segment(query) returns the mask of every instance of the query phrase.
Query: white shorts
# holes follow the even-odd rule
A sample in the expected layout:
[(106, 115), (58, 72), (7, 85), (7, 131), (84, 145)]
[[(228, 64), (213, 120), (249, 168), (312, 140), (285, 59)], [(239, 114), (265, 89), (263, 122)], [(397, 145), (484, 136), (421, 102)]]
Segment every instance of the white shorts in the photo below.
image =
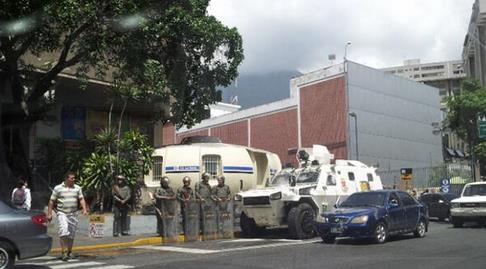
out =
[(72, 239), (74, 239), (78, 224), (78, 216), (77, 212), (71, 213), (64, 213), (59, 211), (57, 212), (58, 224), (58, 229), (59, 227), (58, 233), (60, 237), (62, 237), (66, 236)]

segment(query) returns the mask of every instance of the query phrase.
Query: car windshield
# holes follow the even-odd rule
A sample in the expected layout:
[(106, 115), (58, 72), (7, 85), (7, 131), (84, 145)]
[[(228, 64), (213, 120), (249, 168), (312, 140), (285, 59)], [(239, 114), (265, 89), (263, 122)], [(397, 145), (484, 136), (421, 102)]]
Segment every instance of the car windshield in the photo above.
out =
[(463, 196), (486, 196), (486, 184), (483, 184), (479, 185), (467, 185), (463, 193)]
[(384, 205), (385, 195), (384, 193), (355, 193), (348, 197), (339, 207), (359, 207), (378, 206), (382, 206)]
[(319, 171), (313, 170), (309, 171), (305, 171), (300, 173), (296, 180), (296, 183), (312, 183), (317, 182), (319, 175)]
[(277, 174), (272, 178), (270, 180), (268, 184), (268, 186), (278, 186), (287, 185), (289, 184), (289, 180), (292, 174), (288, 172), (282, 172), (278, 174)]

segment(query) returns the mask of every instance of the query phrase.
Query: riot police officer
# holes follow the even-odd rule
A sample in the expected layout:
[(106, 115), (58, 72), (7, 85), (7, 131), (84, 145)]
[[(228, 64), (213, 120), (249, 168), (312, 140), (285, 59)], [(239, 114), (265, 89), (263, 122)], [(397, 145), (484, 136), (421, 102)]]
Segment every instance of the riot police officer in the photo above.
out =
[(176, 199), (176, 196), (173, 190), (169, 185), (169, 178), (165, 176), (161, 178), (160, 184), (160, 188), (157, 189), (154, 195), (154, 197), (156, 200), (157, 232), (160, 236), (163, 236), (164, 227), (163, 226), (163, 222), (161, 217), (162, 207), (162, 203), (166, 200), (172, 200)]

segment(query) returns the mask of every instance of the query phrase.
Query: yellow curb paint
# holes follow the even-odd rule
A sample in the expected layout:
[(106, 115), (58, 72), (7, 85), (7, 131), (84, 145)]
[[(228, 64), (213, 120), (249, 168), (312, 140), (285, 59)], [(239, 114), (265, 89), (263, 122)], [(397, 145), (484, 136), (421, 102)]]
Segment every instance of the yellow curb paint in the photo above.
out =
[[(163, 243), (164, 241), (162, 237), (146, 237), (148, 238), (143, 238), (130, 242), (124, 242), (105, 244), (101, 244), (85, 246), (74, 246), (73, 251), (77, 252), (84, 251), (88, 251), (104, 249), (117, 248), (124, 248), (136, 246), (149, 245), (154, 245)], [(52, 248), (50, 251), (51, 254), (59, 253), (63, 252), (61, 248)], [(185, 242), (185, 235), (179, 235), (175, 242)], [(210, 238), (204, 238), (200, 235), (198, 239), (200, 241), (206, 241)], [(233, 237), (239, 237), (239, 233), (235, 233)], [(217, 238), (215, 237), (209, 240), (216, 240)]]

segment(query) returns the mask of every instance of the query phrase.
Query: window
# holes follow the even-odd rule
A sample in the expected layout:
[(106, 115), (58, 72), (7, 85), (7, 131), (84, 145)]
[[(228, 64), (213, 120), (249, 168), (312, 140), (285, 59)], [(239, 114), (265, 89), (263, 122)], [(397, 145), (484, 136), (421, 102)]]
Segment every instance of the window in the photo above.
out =
[(329, 186), (334, 186), (336, 185), (336, 181), (333, 175), (328, 175), (326, 184)]
[(367, 176), (369, 182), (373, 182), (374, 180), (373, 175), (370, 173), (368, 173)]
[(355, 180), (355, 176), (353, 172), (348, 172), (348, 177), (350, 181), (354, 181)]
[(153, 175), (152, 177), (153, 181), (160, 181), (162, 177), (163, 159), (163, 157), (159, 156), (155, 156), (153, 160), (153, 170), (152, 168)]
[(408, 194), (403, 192), (399, 192), (398, 194), (404, 206), (416, 205), (416, 203), (414, 199)]
[(202, 158), (204, 169), (203, 173), (204, 172), (206, 172), (213, 176), (220, 175), (222, 174), (221, 167), (221, 159), (219, 155), (204, 155)]

